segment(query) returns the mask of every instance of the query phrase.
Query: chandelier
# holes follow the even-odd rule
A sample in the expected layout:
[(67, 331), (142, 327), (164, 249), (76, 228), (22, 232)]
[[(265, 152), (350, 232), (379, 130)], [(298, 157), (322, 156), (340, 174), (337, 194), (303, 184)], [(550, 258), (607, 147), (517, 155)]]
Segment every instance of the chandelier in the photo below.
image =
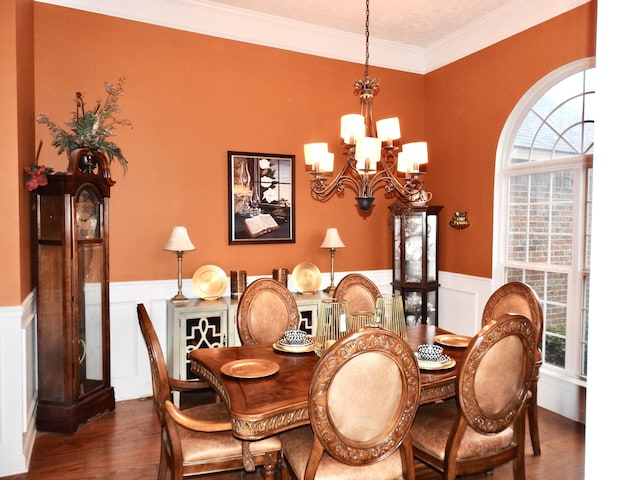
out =
[[(311, 166), (312, 179), (310, 185), (312, 193), (316, 198), (323, 199), (335, 192), (342, 194), (348, 185), (356, 191), (357, 205), (362, 212), (367, 212), (371, 207), (375, 199), (372, 193), (382, 185), (388, 194), (394, 194), (406, 201), (423, 201), (431, 195), (423, 191), (420, 167), (428, 162), (427, 142), (415, 142), (402, 145), (402, 152), (393, 142), (401, 137), (398, 117), (379, 120), (374, 125), (373, 116), (373, 97), (379, 92), (380, 79), (369, 77), (369, 0), (366, 1), (365, 50), (364, 79), (356, 79), (354, 86), (354, 94), (360, 97), (360, 114), (349, 114), (341, 117), (341, 136), (346, 156), (346, 161), (336, 178), (330, 179), (327, 174), (333, 172), (334, 162), (334, 154), (328, 151), (328, 143), (312, 143), (304, 145), (305, 164)], [(394, 171), (405, 174), (401, 179), (394, 176)]]

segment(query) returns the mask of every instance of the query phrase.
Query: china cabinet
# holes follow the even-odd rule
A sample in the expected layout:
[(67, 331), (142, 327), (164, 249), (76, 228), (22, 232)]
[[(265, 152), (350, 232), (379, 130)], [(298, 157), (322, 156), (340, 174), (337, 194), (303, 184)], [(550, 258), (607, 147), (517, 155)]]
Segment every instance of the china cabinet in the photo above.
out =
[(393, 251), (392, 286), (394, 293), (401, 294), (404, 302), (405, 317), (408, 324), (421, 323), (438, 324), (438, 216), (443, 206), (419, 206), (402, 204), (390, 206), (392, 218), (393, 232)]
[(108, 205), (111, 187), (114, 183), (110, 176), (108, 160), (102, 155), (82, 149), (71, 152), (67, 172), (47, 176), (48, 184), (38, 187), (34, 200), (34, 226), (37, 275), (38, 400), (36, 422), (38, 430), (72, 434), (79, 426), (98, 414), (115, 408), (114, 393), (110, 378), (110, 366), (108, 238)]

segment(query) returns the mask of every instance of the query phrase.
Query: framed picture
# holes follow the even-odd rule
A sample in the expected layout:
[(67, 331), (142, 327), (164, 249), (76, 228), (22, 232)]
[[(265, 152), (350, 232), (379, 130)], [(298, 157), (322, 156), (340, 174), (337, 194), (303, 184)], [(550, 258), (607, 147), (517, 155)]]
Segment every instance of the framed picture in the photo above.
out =
[(274, 243), (295, 243), (294, 174), (295, 155), (257, 153), (228, 151), (229, 179), (229, 244)]

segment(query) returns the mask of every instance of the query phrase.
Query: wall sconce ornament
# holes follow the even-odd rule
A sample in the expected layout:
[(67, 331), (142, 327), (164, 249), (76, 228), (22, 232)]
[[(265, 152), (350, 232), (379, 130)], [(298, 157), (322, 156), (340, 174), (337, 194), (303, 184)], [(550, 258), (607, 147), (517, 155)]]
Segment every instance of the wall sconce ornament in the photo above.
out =
[(454, 228), (460, 230), (467, 228), (470, 224), (467, 218), (467, 211), (463, 212), (455, 212), (451, 220), (450, 219), (449, 225)]

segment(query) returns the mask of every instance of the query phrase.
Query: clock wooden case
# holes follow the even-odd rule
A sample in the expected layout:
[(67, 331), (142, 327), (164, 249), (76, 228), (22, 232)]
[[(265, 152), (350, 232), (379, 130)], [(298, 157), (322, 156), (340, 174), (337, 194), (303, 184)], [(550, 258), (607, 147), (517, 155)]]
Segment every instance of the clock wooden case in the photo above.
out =
[(109, 262), (108, 207), (111, 188), (115, 182), (111, 179), (108, 160), (101, 154), (84, 149), (71, 151), (67, 173), (48, 175), (48, 184), (37, 189), (35, 197), (35, 225), (37, 268), (38, 401), (36, 423), (38, 430), (72, 434), (79, 426), (98, 414), (115, 408), (114, 393), (110, 377)]

